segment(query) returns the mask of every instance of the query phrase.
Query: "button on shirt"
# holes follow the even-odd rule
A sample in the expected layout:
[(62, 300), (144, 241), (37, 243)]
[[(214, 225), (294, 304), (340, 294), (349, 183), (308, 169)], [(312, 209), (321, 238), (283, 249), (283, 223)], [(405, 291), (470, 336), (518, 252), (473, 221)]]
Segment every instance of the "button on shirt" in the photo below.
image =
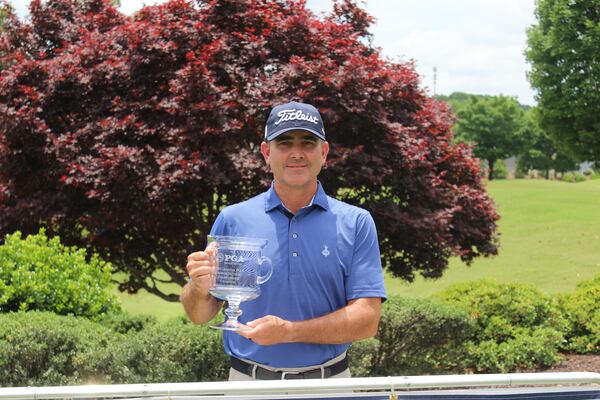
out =
[[(238, 236), (262, 238), (269, 240), (261, 254), (270, 258), (273, 264), (273, 273), (270, 279), (261, 285), (261, 293), (258, 299), (241, 303), (242, 314), (239, 320), (243, 323), (268, 315), (274, 315), (290, 321), (304, 320), (322, 316), (346, 306), (349, 300), (367, 297), (386, 298), (375, 224), (366, 210), (342, 202), (327, 196), (320, 184), (312, 202), (294, 215), (286, 209), (272, 187), (268, 191), (246, 201), (225, 208), (218, 216), (211, 230), (212, 235)], [(288, 343), (262, 347), (235, 333), (224, 331), (225, 352), (229, 355), (280, 368), (292, 368), (322, 364), (346, 351), (350, 344), (337, 344)]]

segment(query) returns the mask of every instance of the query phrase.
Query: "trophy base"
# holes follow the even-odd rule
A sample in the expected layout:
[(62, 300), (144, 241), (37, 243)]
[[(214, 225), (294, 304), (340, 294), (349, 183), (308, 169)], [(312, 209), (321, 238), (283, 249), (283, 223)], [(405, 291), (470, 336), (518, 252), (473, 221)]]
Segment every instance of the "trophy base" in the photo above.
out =
[(217, 325), (210, 325), (211, 328), (220, 330), (237, 331), (248, 331), (252, 329), (246, 325), (243, 324), (238, 322), (236, 322), (226, 321), (222, 323)]

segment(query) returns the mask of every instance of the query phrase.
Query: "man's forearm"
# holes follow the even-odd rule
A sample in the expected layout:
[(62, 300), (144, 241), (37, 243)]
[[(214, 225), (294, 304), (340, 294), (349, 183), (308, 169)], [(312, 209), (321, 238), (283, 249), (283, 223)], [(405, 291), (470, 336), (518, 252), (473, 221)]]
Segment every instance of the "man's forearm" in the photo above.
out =
[(328, 344), (337, 344), (350, 342), (375, 336), (377, 331), (380, 316), (381, 302), (380, 298), (363, 298), (351, 301), (347, 306), (334, 312), (324, 316), (308, 320), (291, 322), (289, 326), (290, 342), (298, 342)]
[(193, 323), (202, 324), (211, 320), (218, 312), (221, 306), (222, 302), (211, 295), (202, 295), (199, 291), (194, 288), (193, 284), (188, 283), (183, 287), (180, 299), (189, 318)]

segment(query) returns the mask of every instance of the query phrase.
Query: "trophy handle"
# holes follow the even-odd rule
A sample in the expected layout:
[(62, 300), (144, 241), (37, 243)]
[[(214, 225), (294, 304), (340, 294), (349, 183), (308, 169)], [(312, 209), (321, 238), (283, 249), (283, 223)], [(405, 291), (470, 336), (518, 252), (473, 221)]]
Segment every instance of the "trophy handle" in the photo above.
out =
[(273, 267), (271, 261), (268, 257), (262, 256), (263, 257), (259, 257), (257, 261), (259, 266), (262, 266), (263, 263), (267, 263), (268, 271), (264, 276), (259, 275), (257, 278), (257, 284), (261, 284), (267, 281), (271, 276), (273, 271)]

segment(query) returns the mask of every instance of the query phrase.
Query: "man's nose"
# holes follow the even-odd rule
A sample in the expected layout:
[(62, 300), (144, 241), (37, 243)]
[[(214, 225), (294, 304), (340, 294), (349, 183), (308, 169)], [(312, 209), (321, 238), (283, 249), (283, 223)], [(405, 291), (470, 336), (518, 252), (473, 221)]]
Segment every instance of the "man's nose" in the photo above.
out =
[(291, 154), (291, 157), (296, 158), (304, 158), (304, 153), (301, 144), (297, 143), (292, 146)]

